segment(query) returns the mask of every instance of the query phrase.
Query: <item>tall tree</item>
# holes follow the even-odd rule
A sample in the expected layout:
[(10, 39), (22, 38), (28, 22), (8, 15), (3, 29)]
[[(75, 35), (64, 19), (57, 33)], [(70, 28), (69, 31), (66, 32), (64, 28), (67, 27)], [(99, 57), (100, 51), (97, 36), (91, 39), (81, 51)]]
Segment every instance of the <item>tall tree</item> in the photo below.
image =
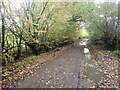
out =
[(5, 44), (5, 39), (4, 41), (5, 37), (5, 19), (4, 12), (4, 8), (2, 8), (3, 2), (2, 0), (0, 7), (1, 5), (0, 10), (1, 14), (2, 26), (2, 52), (3, 52)]

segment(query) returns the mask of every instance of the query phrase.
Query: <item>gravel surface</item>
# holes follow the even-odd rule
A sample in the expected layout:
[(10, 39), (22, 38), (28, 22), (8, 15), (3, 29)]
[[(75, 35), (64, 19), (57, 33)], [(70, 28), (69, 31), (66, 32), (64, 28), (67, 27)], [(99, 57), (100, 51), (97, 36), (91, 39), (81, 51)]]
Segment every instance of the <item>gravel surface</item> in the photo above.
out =
[(77, 47), (73, 46), (72, 48), (64, 52), (63, 54), (56, 57), (44, 66), (44, 67), (36, 69), (36, 71), (25, 80), (19, 83), (19, 85), (15, 88), (86, 88), (93, 87), (94, 85), (94, 83), (92, 82), (83, 75), (83, 61), (85, 60), (85, 56), (83, 52), (84, 48), (81, 46), (82, 47)]

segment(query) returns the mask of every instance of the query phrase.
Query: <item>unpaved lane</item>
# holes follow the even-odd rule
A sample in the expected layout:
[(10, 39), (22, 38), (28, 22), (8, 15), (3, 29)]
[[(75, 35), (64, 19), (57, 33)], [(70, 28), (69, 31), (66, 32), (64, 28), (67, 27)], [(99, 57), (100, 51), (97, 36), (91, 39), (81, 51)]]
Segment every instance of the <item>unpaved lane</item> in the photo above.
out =
[(28, 78), (22, 82), (20, 84), (17, 88), (80, 88), (82, 87), (87, 88), (92, 86), (93, 84), (94, 83), (90, 83), (86, 78), (82, 76), (83, 68), (82, 70), (83, 66), (82, 61), (86, 60), (85, 59), (85, 57), (83, 51), (83, 47), (74, 47), (74, 45), (71, 49), (65, 52), (61, 55), (55, 58), (46, 65), (45, 66), (41, 68), (36, 70), (36, 72), (32, 73), (34, 74), (28, 77), (30, 78)]

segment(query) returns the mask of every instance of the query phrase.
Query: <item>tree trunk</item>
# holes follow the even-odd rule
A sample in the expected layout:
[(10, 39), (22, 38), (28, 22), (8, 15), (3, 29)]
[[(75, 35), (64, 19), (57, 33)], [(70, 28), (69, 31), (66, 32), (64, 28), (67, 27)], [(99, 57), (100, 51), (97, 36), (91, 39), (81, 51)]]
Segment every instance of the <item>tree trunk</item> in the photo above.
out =
[(33, 54), (35, 55), (39, 55), (39, 46), (38, 48), (36, 43), (30, 43), (32, 44), (26, 43), (32, 51)]
[[(5, 35), (5, 24), (4, 26), (5, 22), (4, 15), (2, 12), (1, 16), (2, 20), (2, 53), (4, 49), (5, 39), (4, 41)], [(0, 9), (0, 11), (1, 11), (1, 10)]]
[(15, 59), (19, 59), (21, 54), (21, 48), (22, 36), (21, 36), (19, 41), (18, 44), (17, 49), (18, 47), (17, 54), (17, 55)]

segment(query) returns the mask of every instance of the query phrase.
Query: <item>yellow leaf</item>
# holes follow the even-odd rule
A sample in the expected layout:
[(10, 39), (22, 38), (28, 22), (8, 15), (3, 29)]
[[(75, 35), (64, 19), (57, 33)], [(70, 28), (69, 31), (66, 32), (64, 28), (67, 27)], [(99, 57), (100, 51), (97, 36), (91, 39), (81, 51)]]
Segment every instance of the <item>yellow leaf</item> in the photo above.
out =
[(39, 30), (35, 30), (35, 32), (46, 32), (48, 31)]

